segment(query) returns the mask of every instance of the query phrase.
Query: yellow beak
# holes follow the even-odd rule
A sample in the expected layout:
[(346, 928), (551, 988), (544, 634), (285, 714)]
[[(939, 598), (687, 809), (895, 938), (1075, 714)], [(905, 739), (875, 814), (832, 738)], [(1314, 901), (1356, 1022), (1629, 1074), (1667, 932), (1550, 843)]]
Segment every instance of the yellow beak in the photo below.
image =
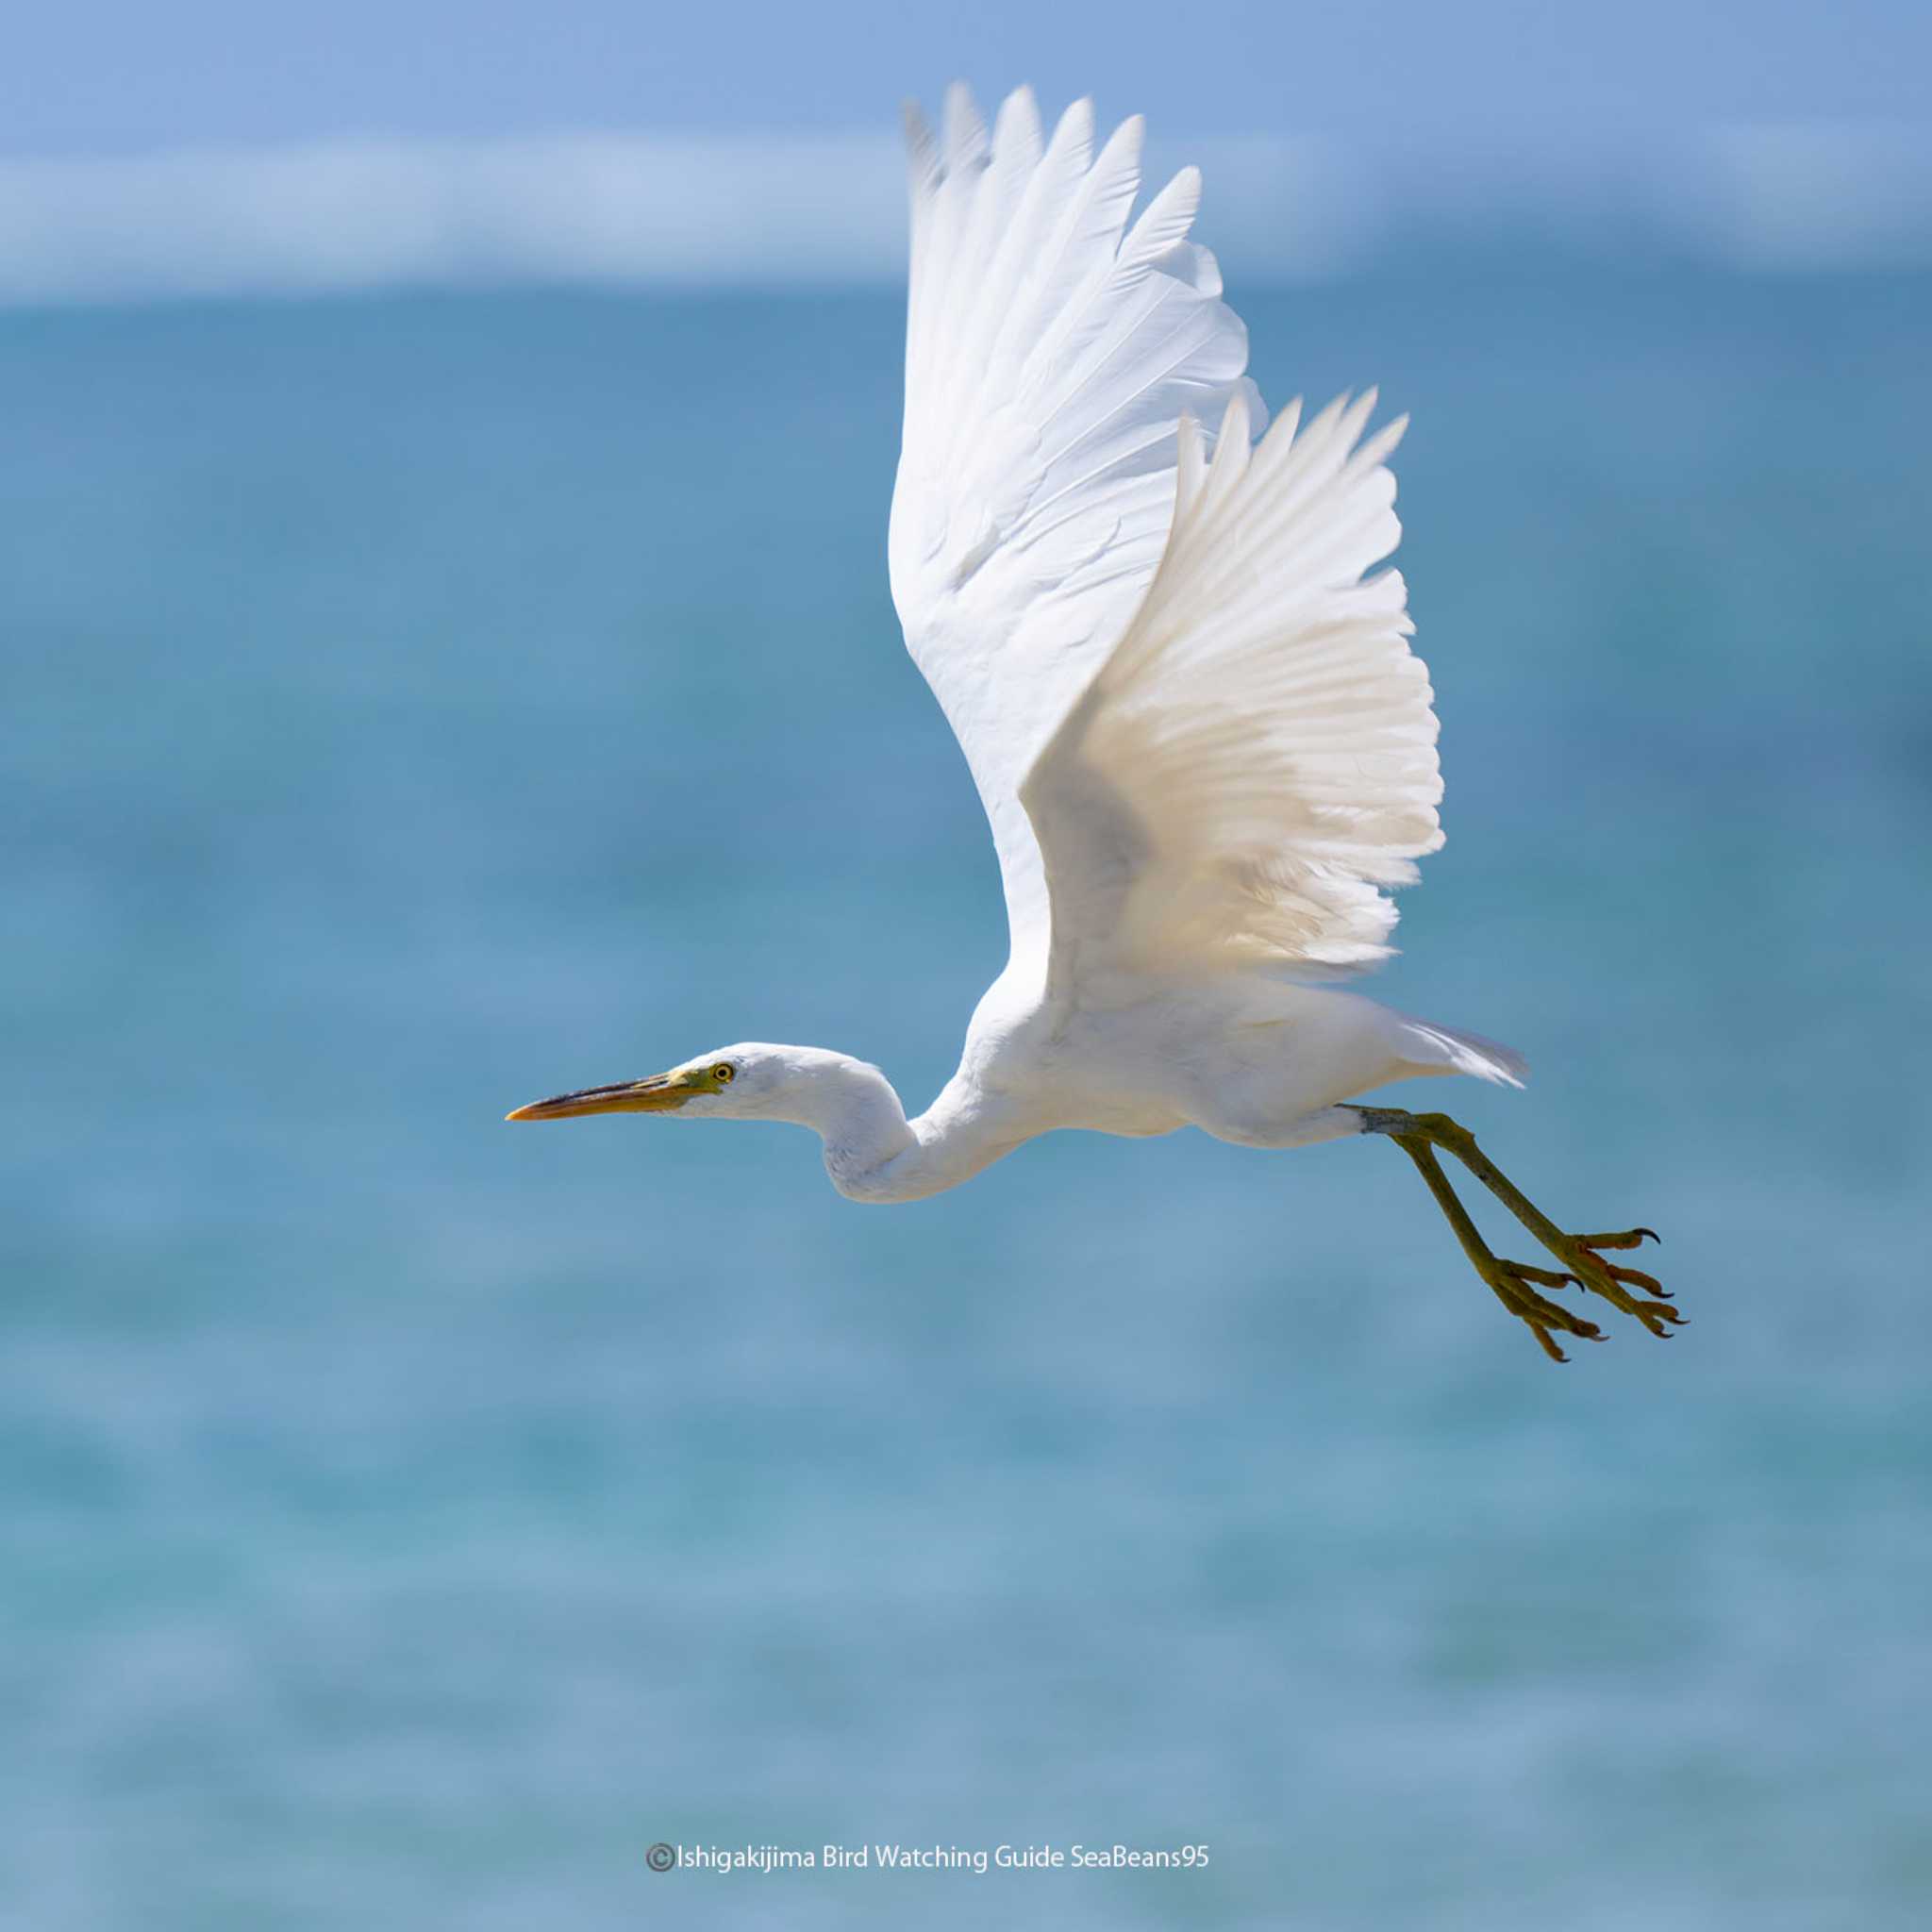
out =
[(646, 1079), (576, 1091), (523, 1106), (505, 1116), (510, 1122), (565, 1119), (611, 1112), (658, 1112), (675, 1110), (704, 1089), (702, 1074), (687, 1071), (659, 1074)]

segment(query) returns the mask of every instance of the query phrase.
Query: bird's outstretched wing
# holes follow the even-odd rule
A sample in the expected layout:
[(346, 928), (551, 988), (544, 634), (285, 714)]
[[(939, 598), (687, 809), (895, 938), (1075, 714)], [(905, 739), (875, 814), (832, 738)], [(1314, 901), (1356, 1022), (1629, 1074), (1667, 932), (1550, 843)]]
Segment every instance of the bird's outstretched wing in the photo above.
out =
[(939, 142), (908, 108), (912, 229), (903, 448), (891, 511), (891, 585), (910, 652), (938, 696), (968, 758), (999, 849), (1016, 963), (1044, 968), (1052, 926), (1040, 849), (1019, 790), (1041, 747), (1124, 633), (1159, 564), (1174, 508), (1178, 424), (1185, 410), (1218, 425), (1230, 399), (1243, 399), (1243, 423), (1259, 416), (1259, 398), (1245, 378), (1246, 330), (1224, 303), (1213, 257), (1186, 239), (1200, 193), (1199, 173), (1185, 169), (1127, 225), (1140, 183), (1141, 122), (1128, 121), (1094, 154), (1091, 107), (1076, 104), (1044, 143), (1032, 95), (1023, 89), (1005, 101), (990, 140), (967, 90), (953, 89)]
[(1408, 651), (1404, 582), (1395, 571), (1365, 575), (1397, 544), (1393, 481), (1382, 461), (1403, 432), (1405, 418), (1356, 446), (1374, 403), (1374, 391), (1352, 403), (1339, 399), (1303, 428), (1292, 407), (1252, 451), (1242, 398), (1232, 401), (1210, 465), (1191, 422), (1182, 427), (1174, 520), (1158, 572), (1125, 632), (1043, 750), (1020, 791), (1043, 853), (1053, 917), (1049, 979), (1069, 990), (1092, 989), (1106, 976), (1253, 964), (1336, 973), (1382, 958), (1396, 911), (1380, 889), (1414, 879), (1413, 859), (1441, 846), (1436, 726), (1425, 666)]

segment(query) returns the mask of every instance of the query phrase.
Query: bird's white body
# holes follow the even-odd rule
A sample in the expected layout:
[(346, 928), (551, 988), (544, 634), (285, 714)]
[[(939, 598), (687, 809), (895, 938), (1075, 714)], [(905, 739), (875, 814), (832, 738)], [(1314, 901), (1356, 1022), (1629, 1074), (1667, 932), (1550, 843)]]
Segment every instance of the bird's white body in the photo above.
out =
[[(941, 144), (911, 118), (913, 225), (905, 440), (890, 532), (892, 588), (908, 641), (965, 748), (1000, 853), (1013, 955), (973, 1017), (958, 1072), (928, 1111), (908, 1124), (873, 1073), (844, 1073), (809, 1103), (835, 1184), (855, 1199), (897, 1202), (958, 1184), (1024, 1141), (1060, 1127), (1141, 1137), (1193, 1124), (1232, 1142), (1286, 1148), (1360, 1130), (1336, 1104), (1396, 1078), (1458, 1071), (1514, 1081), (1521, 1062), (1488, 1043), (1412, 1023), (1352, 992), (1307, 983), (1379, 958), (1393, 910), (1376, 888), (1412, 877), (1411, 858), (1440, 843), (1435, 725), (1424, 667), (1408, 651), (1401, 578), (1364, 576), (1397, 539), (1385, 455), (1402, 425), (1355, 449), (1373, 397), (1298, 427), (1289, 419), (1249, 458), (1260, 400), (1243, 373), (1247, 345), (1210, 256), (1186, 239), (1200, 184), (1186, 172), (1128, 227), (1138, 178), (1138, 123), (1091, 154), (1091, 115), (1078, 106), (1044, 142), (1024, 92), (1008, 101), (990, 140), (964, 92), (955, 91)], [(1212, 469), (1197, 418), (1219, 430)]]
[(897, 1093), (879, 1068), (840, 1053), (761, 1042), (737, 1042), (690, 1064), (730, 1063), (736, 1077), (725, 1092), (696, 1095), (678, 1108), (682, 1118), (789, 1121), (820, 1133), (828, 1176), (848, 1199), (883, 1204), (919, 1199), (962, 1183), (1025, 1141), (1062, 1128), (1145, 1138), (1193, 1124), (1227, 1141), (1258, 1148), (1293, 1148), (1363, 1131), (1358, 1116), (1338, 1104), (1400, 1078), (1461, 1072), (1513, 1082), (1522, 1064), (1507, 1048), (1415, 1021), (1345, 990), (1299, 986), (1239, 974), (1210, 988), (1147, 986), (1136, 1002), (1108, 1012), (1012, 998), (998, 981), (974, 1014), (958, 1070), (925, 1112), (908, 1121)]

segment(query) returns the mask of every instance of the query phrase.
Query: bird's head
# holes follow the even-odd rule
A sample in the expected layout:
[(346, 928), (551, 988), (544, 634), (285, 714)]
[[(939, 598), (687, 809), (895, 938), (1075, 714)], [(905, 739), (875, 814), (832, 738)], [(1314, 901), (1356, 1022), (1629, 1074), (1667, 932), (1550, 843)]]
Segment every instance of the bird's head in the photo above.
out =
[(560, 1120), (605, 1113), (673, 1114), (684, 1119), (759, 1119), (809, 1123), (816, 1113), (809, 1097), (854, 1063), (845, 1056), (810, 1048), (747, 1042), (718, 1049), (647, 1078), (575, 1091), (521, 1107), (506, 1116), (511, 1122)]

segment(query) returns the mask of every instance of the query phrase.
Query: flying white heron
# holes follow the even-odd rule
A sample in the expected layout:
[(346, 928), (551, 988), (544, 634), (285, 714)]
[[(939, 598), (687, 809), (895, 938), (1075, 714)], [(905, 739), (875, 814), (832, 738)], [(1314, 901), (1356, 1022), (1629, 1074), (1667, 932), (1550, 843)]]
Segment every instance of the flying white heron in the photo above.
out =
[[(958, 1070), (927, 1111), (911, 1120), (880, 1070), (845, 1053), (755, 1041), (717, 1048), (654, 1077), (565, 1093), (515, 1110), (519, 1122), (620, 1112), (794, 1123), (818, 1131), (833, 1185), (858, 1202), (907, 1202), (958, 1185), (1033, 1137), (1062, 1127), (1147, 1137), (1191, 1124), (1242, 1146), (1291, 1149), (1360, 1133), (1387, 1135), (1414, 1160), (1479, 1275), (1558, 1361), (1557, 1333), (1601, 1340), (1600, 1327), (1538, 1291), (1580, 1284), (1662, 1336), (1679, 1317), (1654, 1278), (1606, 1259), (1651, 1232), (1569, 1235), (1538, 1211), (1447, 1115), (1350, 1103), (1396, 1079), (1455, 1073), (1521, 1086), (1522, 1058), (1474, 1034), (1406, 1017), (1331, 983), (1386, 958), (1396, 910), (1385, 894), (1441, 843), (1436, 717), (1396, 571), (1367, 575), (1399, 541), (1389, 457), (1406, 418), (1360, 441), (1375, 397), (1340, 398), (1304, 425), (1294, 404), (1268, 428), (1213, 256), (1187, 238), (1201, 192), (1199, 171), (1186, 168), (1127, 225), (1140, 183), (1141, 120), (1125, 122), (1095, 155), (1091, 105), (1075, 104), (1045, 142), (1029, 91), (1008, 96), (990, 138), (968, 90), (953, 88), (940, 141), (909, 108), (911, 242), (903, 444), (889, 529), (891, 587), (908, 643), (963, 747), (997, 846), (1010, 932), (1010, 958), (972, 1016)], [(1466, 1166), (1559, 1262), (1557, 1271), (1502, 1259), (1489, 1249), (1445, 1176), (1438, 1148)]]

